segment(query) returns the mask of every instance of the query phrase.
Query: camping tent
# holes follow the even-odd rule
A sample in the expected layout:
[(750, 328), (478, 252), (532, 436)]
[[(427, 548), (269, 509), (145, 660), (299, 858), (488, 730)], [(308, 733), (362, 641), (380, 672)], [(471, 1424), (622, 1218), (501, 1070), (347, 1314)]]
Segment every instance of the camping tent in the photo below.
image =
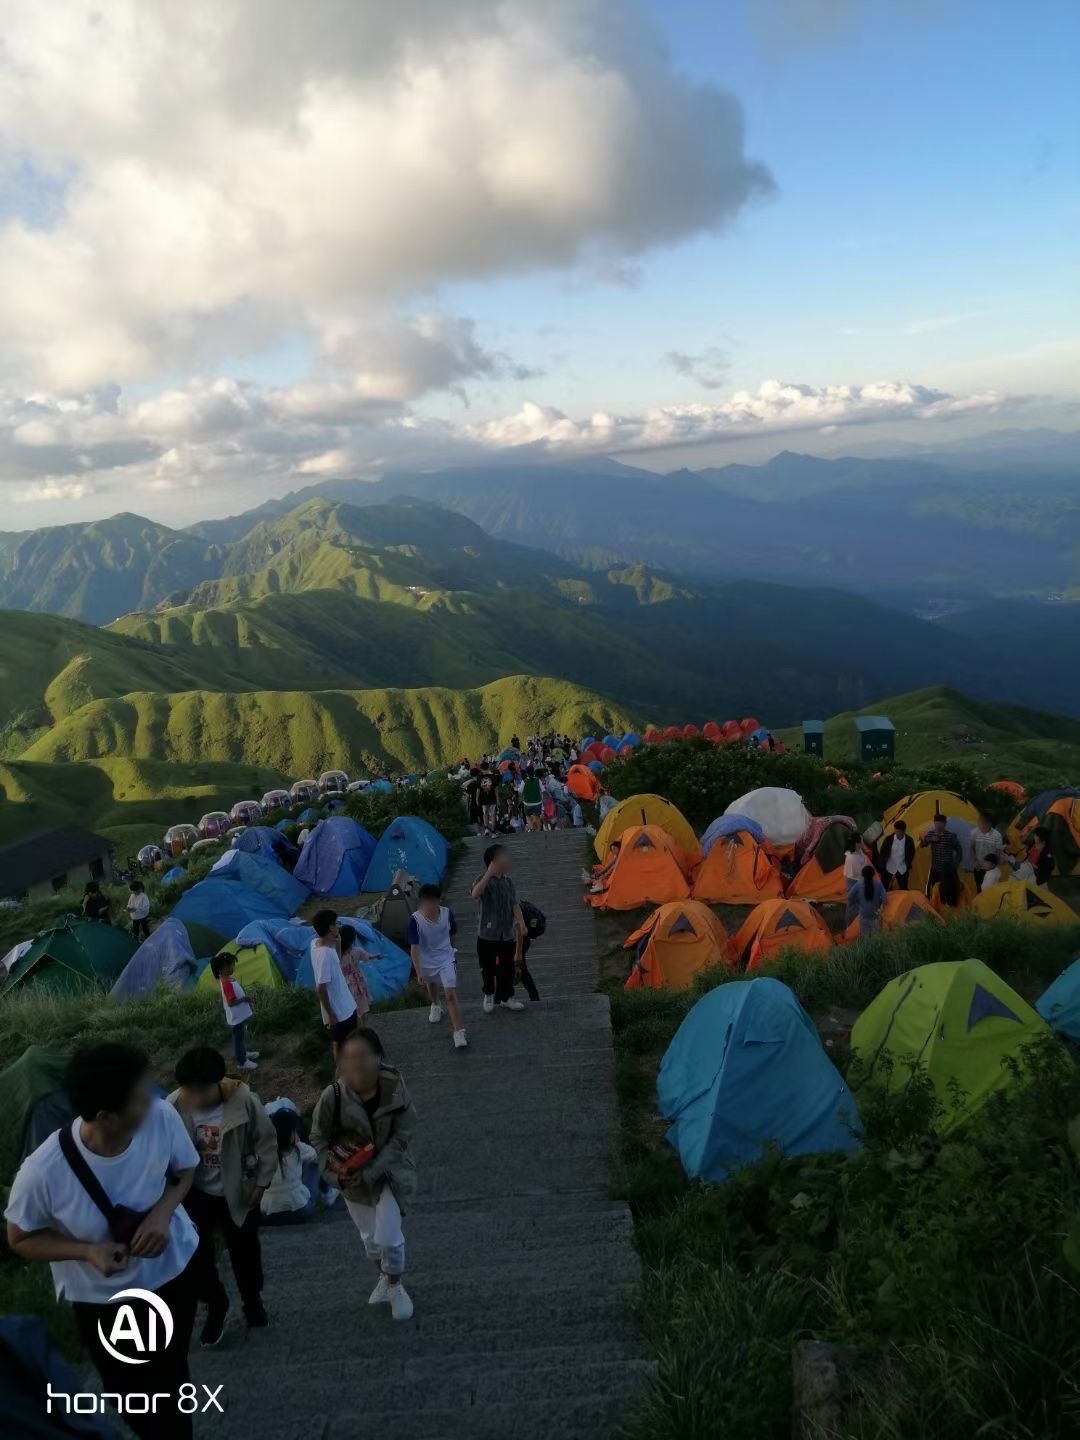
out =
[[(360, 964), (372, 1001), (378, 1003), (393, 999), (405, 989), (412, 973), (411, 959), (407, 952), (391, 942), (362, 917), (342, 918), (342, 923), (351, 925), (357, 932), (358, 942), (372, 958)], [(310, 949), (301, 962), (295, 982), (298, 987), (314, 989), (314, 981)]]
[(778, 787), (762, 787), (740, 797), (728, 806), (725, 813), (748, 816), (760, 826), (766, 839), (776, 846), (783, 847), (795, 844), (803, 834), (811, 818), (799, 795), (792, 790)]
[(758, 904), (746, 919), (734, 938), (734, 949), (739, 963), (751, 971), (770, 961), (786, 948), (796, 948), (807, 953), (826, 952), (833, 948), (832, 935), (817, 910), (803, 900), (771, 899)]
[(671, 1125), (667, 1135), (690, 1177), (720, 1182), (776, 1145), (786, 1155), (848, 1151), (858, 1146), (858, 1112), (843, 1079), (826, 1055), (814, 1026), (789, 988), (774, 979), (762, 977), (718, 986), (700, 999), (683, 1021), (663, 1058), (657, 1081), (659, 1111)]
[(973, 915), (985, 919), (1001, 916), (1026, 923), (1080, 927), (1080, 916), (1064, 901), (1045, 888), (1027, 881), (1013, 879), (982, 891), (972, 900), (971, 909)]
[(617, 860), (603, 892), (585, 897), (596, 908), (623, 910), (636, 908), (648, 903), (661, 904), (669, 901), (689, 899), (690, 894), (682, 855), (666, 831), (653, 826), (637, 826), (624, 831), (620, 837), (620, 848)]
[(1076, 960), (1047, 988), (1035, 1003), (1035, 1008), (1039, 1015), (1054, 1028), (1075, 1042), (1080, 1042), (1080, 960)]
[(925, 791), (904, 797), (886, 810), (882, 821), (884, 830), (890, 833), (897, 820), (905, 820), (908, 834), (916, 843), (916, 856), (912, 869), (909, 883), (912, 888), (925, 890), (929, 874), (930, 854), (928, 849), (920, 848), (918, 842), (931, 825), (937, 812), (943, 814), (947, 820), (964, 821), (963, 825), (948, 825), (958, 837), (965, 852), (961, 865), (961, 877), (969, 890), (974, 886), (970, 876), (971, 866), (970, 834), (978, 819), (978, 810), (961, 797), (950, 791)]
[(315, 936), (313, 927), (300, 923), (278, 920), (256, 920), (245, 926), (236, 936), (236, 943), (242, 947), (266, 946), (283, 977), (291, 984), (295, 982), (296, 976)]
[(310, 898), (308, 888), (273, 857), (234, 848), (226, 851), (211, 868), (210, 877), (243, 886), (262, 895), (274, 904), (277, 913), (292, 915)]
[(67, 1057), (32, 1044), (0, 1074), (0, 1114), (5, 1118), (0, 1134), (0, 1174), (11, 1176), (20, 1162), (58, 1128), (73, 1119), (75, 1113), (66, 1091)]
[(293, 825), (293, 821), (285, 820), (274, 826), (261, 825), (249, 827), (234, 833), (231, 842), (232, 848), (251, 854), (260, 855), (272, 860), (292, 872), (301, 851), (286, 836), (281, 827)]
[(693, 829), (678, 809), (667, 800), (652, 794), (638, 794), (618, 802), (608, 813), (600, 826), (594, 841), (594, 847), (600, 862), (606, 862), (612, 841), (621, 838), (624, 832), (632, 826), (652, 826), (664, 830), (681, 854), (688, 869), (695, 863), (700, 854), (697, 837)]
[(913, 1062), (926, 1068), (942, 1112), (938, 1127), (946, 1132), (977, 1111), (994, 1091), (1011, 1087), (1014, 1072), (1005, 1062), (1019, 1060), (1022, 1048), (1049, 1030), (1044, 1020), (988, 966), (976, 959), (922, 965), (890, 981), (860, 1016), (852, 1030), (851, 1043), (858, 1062), (852, 1088), (875, 1087), (898, 1091), (908, 1086)]
[(362, 890), (365, 873), (377, 845), (369, 833), (350, 817), (334, 817), (325, 820), (312, 832), (293, 873), (317, 896), (336, 897), (354, 895)]
[[(944, 923), (942, 917), (921, 892), (893, 890), (888, 893), (881, 914), (881, 929), (887, 932), (897, 930), (911, 924), (927, 922), (932, 925)], [(860, 936), (860, 922), (856, 915), (842, 935), (842, 942), (849, 943), (858, 940)]]
[(366, 891), (387, 891), (393, 883), (394, 877), (401, 870), (416, 877), (422, 884), (441, 884), (449, 860), (449, 847), (442, 834), (426, 821), (416, 816), (400, 816), (391, 821), (378, 841), (365, 872), (362, 889)]
[(692, 893), (695, 899), (711, 903), (755, 905), (766, 899), (779, 897), (783, 894), (780, 870), (770, 851), (746, 831), (736, 831), (715, 842), (694, 873)]
[(595, 802), (600, 792), (600, 785), (596, 777), (589, 768), (587, 764), (575, 764), (570, 767), (567, 776), (567, 785), (572, 794), (580, 801)]
[(804, 852), (800, 865), (786, 890), (789, 897), (823, 902), (842, 903), (847, 899), (847, 888), (843, 869), (846, 857), (846, 844), (855, 831), (847, 817), (832, 817), (816, 837), (816, 843)]
[(732, 813), (719, 816), (711, 822), (701, 838), (700, 847), (703, 855), (707, 856), (713, 845), (720, 839), (740, 831), (747, 831), (760, 843), (764, 841), (765, 837), (760, 825), (749, 817)]
[(20, 985), (66, 993), (105, 983), (111, 986), (135, 952), (135, 943), (129, 931), (98, 922), (83, 921), (66, 915), (55, 926), (39, 934), (26, 952), (12, 964), (3, 983), (2, 995)]
[[(1049, 845), (1054, 857), (1058, 873), (1063, 876), (1080, 875), (1080, 800), (1073, 791), (1045, 792), (1053, 798), (1023, 828), (1024, 841), (1029, 839), (1032, 830), (1041, 823), (1049, 833)], [(1020, 842), (1020, 833), (1014, 827), (1009, 831), (1010, 839)]]
[(183, 989), (197, 975), (199, 967), (183, 922), (169, 915), (137, 949), (109, 992), (113, 999), (134, 999), (162, 985), (175, 990)]
[(235, 883), (212, 874), (188, 890), (173, 909), (172, 916), (183, 922), (195, 953), (201, 956), (211, 955), (236, 936), (244, 926), (257, 919), (287, 919), (287, 912), (276, 902), (242, 884)]
[[(234, 976), (246, 990), (260, 986), (275, 988), (284, 986), (287, 982), (266, 945), (242, 945), (234, 940), (220, 947), (218, 953), (229, 954), (236, 956)], [(194, 988), (200, 992), (217, 991), (218, 981), (210, 966), (206, 966), (201, 972)]]
[(625, 988), (663, 988), (675, 991), (689, 989), (701, 971), (717, 965), (732, 965), (734, 961), (728, 935), (717, 916), (705, 905), (693, 900), (668, 903), (658, 908), (641, 927), (627, 937), (623, 948), (638, 947), (635, 962)]

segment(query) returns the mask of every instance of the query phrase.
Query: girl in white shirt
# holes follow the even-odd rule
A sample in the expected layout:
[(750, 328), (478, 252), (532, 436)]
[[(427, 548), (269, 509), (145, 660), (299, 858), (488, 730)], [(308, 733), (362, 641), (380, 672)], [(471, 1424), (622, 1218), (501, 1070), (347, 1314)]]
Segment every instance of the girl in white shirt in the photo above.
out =
[[(263, 1224), (293, 1224), (307, 1220), (315, 1208), (318, 1183), (315, 1150), (297, 1135), (295, 1113), (283, 1107), (270, 1115), (278, 1139), (278, 1166), (274, 1177), (264, 1192), (260, 1204), (261, 1216)], [(310, 1183), (304, 1177), (305, 1167), (309, 1167)]]

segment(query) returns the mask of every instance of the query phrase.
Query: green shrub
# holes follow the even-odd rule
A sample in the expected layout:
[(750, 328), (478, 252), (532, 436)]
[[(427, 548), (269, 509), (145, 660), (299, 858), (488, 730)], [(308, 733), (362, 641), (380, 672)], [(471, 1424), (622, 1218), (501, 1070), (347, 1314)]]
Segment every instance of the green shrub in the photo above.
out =
[(467, 818), (461, 786), (443, 776), (430, 776), (423, 785), (415, 785), (388, 793), (379, 792), (355, 793), (348, 797), (346, 811), (377, 839), (394, 818), (403, 815), (415, 815), (427, 821), (451, 843), (467, 834)]

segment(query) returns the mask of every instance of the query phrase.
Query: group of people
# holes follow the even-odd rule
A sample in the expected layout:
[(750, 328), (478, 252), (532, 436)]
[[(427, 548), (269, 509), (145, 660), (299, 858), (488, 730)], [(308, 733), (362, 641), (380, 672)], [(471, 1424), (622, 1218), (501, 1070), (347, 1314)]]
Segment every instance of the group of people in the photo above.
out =
[(577, 748), (568, 737), (551, 734), (529, 738), (523, 751), (518, 736), (512, 736), (510, 748), (518, 757), (501, 762), (494, 756), (485, 756), (475, 765), (465, 759), (453, 774), (462, 784), (470, 826), (475, 833), (494, 837), (501, 834), (585, 826), (581, 805), (565, 784), (564, 767), (577, 759)]
[[(138, 942), (149, 937), (150, 901), (142, 881), (133, 878), (129, 883), (129, 895), (125, 908), (132, 935)], [(82, 919), (107, 924), (112, 924), (112, 909), (110, 899), (102, 891), (98, 880), (91, 880), (85, 883), (81, 906)]]

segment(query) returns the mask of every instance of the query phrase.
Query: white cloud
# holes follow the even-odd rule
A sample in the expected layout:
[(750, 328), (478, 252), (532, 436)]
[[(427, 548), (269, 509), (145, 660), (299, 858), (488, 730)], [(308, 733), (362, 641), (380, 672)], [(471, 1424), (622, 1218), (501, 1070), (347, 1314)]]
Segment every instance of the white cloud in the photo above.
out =
[(15, 504), (35, 504), (79, 501), (93, 494), (95, 488), (91, 480), (83, 479), (61, 481), (50, 479), (15, 487), (13, 497)]
[(669, 351), (664, 358), (667, 363), (680, 374), (693, 378), (705, 389), (718, 389), (724, 385), (730, 366), (730, 354), (719, 347), (709, 347), (697, 354), (680, 351)]
[[(11, 374), (63, 389), (205, 365), (217, 355), (262, 347), (286, 333), (320, 332), (327, 312), (364, 317), (456, 279), (547, 267), (625, 270), (627, 258), (729, 221), (748, 200), (771, 190), (769, 174), (744, 156), (742, 114), (735, 98), (677, 74), (644, 10), (615, 0), (315, 0), (301, 7), (289, 0), (85, 0), (8, 0), (0, 54), (0, 158), (27, 163), (56, 192), (47, 225), (36, 222), (32, 205), (0, 226), (0, 349)], [(417, 371), (449, 375), (449, 384), (484, 371), (472, 336), (415, 332), (358, 372), (381, 398), (410, 399)]]

